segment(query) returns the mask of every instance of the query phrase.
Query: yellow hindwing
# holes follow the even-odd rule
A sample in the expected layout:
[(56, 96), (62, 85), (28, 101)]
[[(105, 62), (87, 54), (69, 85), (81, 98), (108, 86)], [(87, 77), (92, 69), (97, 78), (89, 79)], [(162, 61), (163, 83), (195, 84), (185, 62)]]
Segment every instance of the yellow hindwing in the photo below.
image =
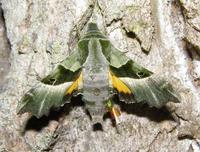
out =
[(79, 86), (82, 81), (83, 78), (82, 74), (82, 72), (79, 76), (71, 85), (67, 90), (66, 94), (71, 94), (76, 90), (77, 90)]
[(113, 88), (114, 86), (115, 90), (116, 88), (119, 93), (131, 94), (132, 93), (130, 89), (117, 77), (111, 72), (109, 72), (109, 77), (112, 82)]

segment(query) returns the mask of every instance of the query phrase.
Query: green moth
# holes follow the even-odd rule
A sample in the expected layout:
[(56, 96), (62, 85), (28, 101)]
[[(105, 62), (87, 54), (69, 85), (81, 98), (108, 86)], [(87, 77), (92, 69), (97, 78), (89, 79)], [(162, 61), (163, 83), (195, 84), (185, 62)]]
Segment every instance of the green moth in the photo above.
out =
[(62, 106), (66, 103), (70, 102), (71, 97), (81, 93), (85, 107), (89, 112), (92, 119), (96, 122), (101, 121), (103, 114), (109, 110), (116, 120), (120, 113), (119, 109), (116, 108), (113, 100), (112, 99), (115, 94), (118, 94), (120, 100), (128, 104), (133, 103), (146, 103), (153, 107), (160, 108), (168, 102), (179, 102), (179, 97), (170, 84), (164, 80), (159, 78), (155, 78), (152, 72), (139, 65), (125, 55), (111, 44), (107, 37), (102, 34), (95, 23), (89, 23), (86, 34), (78, 41), (77, 47), (66, 59), (59, 63), (55, 69), (39, 83), (25, 94), (18, 104), (17, 111), (18, 114), (29, 112), (38, 118), (49, 113), (50, 109)]

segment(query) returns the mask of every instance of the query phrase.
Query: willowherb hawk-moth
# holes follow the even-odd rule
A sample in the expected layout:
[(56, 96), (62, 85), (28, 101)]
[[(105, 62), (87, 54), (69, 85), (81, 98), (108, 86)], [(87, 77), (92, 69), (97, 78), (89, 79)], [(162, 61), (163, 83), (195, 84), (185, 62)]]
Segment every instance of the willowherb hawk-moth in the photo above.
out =
[(80, 39), (75, 50), (64, 60), (60, 63), (57, 66), (49, 75), (44, 78), (34, 87), (27, 92), (18, 104), (17, 111), (18, 114), (29, 112), (38, 118), (44, 115), (48, 115), (51, 108), (56, 108), (70, 102), (72, 96), (79, 94), (82, 94), (82, 99), (93, 120), (95, 121), (101, 121), (103, 114), (109, 110), (116, 120), (120, 112), (114, 105), (114, 101), (112, 99), (114, 94), (118, 94), (120, 100), (128, 104), (133, 103), (146, 103), (150, 106), (160, 108), (168, 102), (180, 102), (179, 97), (170, 84), (166, 81), (157, 77), (150, 71), (141, 66), (126, 56), (112, 45), (107, 37), (102, 34), (95, 23), (89, 23), (86, 34)]

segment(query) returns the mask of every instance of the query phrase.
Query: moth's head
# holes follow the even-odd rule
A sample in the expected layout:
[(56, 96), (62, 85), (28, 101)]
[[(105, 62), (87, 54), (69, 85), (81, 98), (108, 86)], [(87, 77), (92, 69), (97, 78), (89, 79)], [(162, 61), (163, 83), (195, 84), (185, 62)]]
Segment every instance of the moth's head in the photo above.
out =
[(90, 32), (100, 32), (98, 28), (96, 23), (91, 22), (89, 23), (88, 24), (87, 30), (88, 34)]
[(92, 37), (97, 38), (106, 38), (103, 33), (101, 33), (96, 23), (92, 22), (90, 22), (89, 24), (88, 22), (87, 30), (83, 38), (94, 38)]

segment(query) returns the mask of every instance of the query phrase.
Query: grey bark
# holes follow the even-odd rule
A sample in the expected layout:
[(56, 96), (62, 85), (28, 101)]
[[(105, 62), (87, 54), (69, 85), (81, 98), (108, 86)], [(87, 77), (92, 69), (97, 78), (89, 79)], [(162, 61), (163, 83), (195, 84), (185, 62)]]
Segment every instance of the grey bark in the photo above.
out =
[[(98, 0), (96, 6), (94, 1), (90, 0), (74, 0), (70, 1), (54, 0), (50, 1), (44, 0), (1, 0), (1, 7), (3, 12), (0, 23), (0, 86), (1, 90), (0, 97), (0, 151), (4, 152), (53, 151), (51, 152), (89, 151), (93, 152), (122, 151), (127, 152), (131, 151), (148, 152), (172, 151), (183, 152), (192, 151), (196, 152), (200, 150), (200, 66), (199, 58), (200, 50), (200, 0), (194, 0)], [(156, 73), (166, 77), (174, 86), (180, 94), (182, 99), (180, 104), (174, 104), (170, 103), (164, 108), (159, 110), (150, 108), (144, 105), (121, 105), (122, 111), (122, 122), (118, 127), (120, 134), (116, 132), (110, 119), (105, 119), (103, 126), (105, 131), (93, 131), (92, 124), (81, 105), (72, 104), (68, 104), (63, 108), (57, 111), (52, 111), (48, 117), (42, 117), (41, 119), (31, 118), (29, 114), (25, 114), (21, 116), (16, 115), (16, 109), (17, 103), (25, 92), (35, 84), (37, 79), (44, 77), (50, 71), (72, 51), (81, 35), (84, 31), (87, 24), (91, 20), (97, 22), (101, 30), (107, 35), (114, 45), (123, 51), (135, 61)], [(180, 119), (180, 124), (174, 121), (170, 114)]]

